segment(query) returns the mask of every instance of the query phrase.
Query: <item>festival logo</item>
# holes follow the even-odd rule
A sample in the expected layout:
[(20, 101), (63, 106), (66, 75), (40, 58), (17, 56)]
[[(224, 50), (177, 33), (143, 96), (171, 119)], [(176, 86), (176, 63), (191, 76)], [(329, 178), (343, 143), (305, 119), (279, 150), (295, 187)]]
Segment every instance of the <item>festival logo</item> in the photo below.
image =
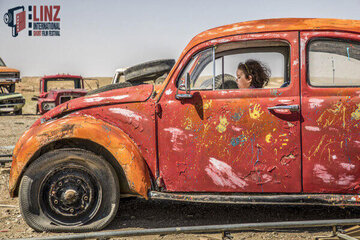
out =
[(28, 36), (40, 36), (44, 37), (49, 36), (60, 36), (60, 5), (40, 5), (42, 6), (29, 5), (27, 9), (28, 9), (28, 13), (26, 16), (25, 6), (19, 6), (9, 9), (4, 15), (4, 21), (8, 26), (12, 28), (12, 36), (17, 37), (20, 32), (28, 27)]

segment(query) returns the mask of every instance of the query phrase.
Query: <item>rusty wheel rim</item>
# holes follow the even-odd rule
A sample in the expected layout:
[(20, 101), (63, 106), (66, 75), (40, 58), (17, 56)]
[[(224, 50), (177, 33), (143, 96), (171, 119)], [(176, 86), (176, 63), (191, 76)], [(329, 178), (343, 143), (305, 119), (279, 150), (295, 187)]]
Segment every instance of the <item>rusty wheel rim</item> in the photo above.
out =
[(94, 175), (86, 169), (80, 166), (64, 166), (55, 169), (48, 173), (41, 185), (39, 196), (40, 206), (44, 214), (57, 224), (66, 225), (82, 225), (94, 218), (100, 207), (102, 196), (101, 186)]

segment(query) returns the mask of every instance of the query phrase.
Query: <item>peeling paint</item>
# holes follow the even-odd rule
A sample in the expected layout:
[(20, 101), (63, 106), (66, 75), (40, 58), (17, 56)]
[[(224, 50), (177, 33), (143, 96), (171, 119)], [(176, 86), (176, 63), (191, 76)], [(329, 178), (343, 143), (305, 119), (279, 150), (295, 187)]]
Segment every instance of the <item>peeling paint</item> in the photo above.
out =
[(139, 121), (143, 118), (134, 112), (130, 110), (121, 108), (110, 108), (109, 111), (111, 111), (111, 112), (116, 114), (120, 114), (129, 118), (133, 118), (138, 121)]
[(84, 102), (99, 102), (105, 100), (121, 100), (129, 97), (129, 95), (121, 95), (119, 96), (103, 97), (96, 97), (90, 96), (92, 97), (86, 97), (84, 98)]
[(324, 101), (323, 99), (311, 98), (313, 99), (309, 99), (309, 105), (311, 109), (318, 107), (322, 107), (321, 106)]
[(179, 151), (183, 150), (183, 145), (182, 141), (187, 138), (185, 134), (181, 129), (175, 128), (167, 128), (163, 130), (171, 133), (172, 135), (170, 142), (171, 142), (173, 147), (172, 149), (175, 151)]
[(214, 158), (210, 158), (209, 160), (209, 164), (205, 169), (205, 171), (215, 184), (219, 186), (225, 186), (230, 187), (235, 189), (237, 187), (243, 188), (247, 186), (248, 184), (242, 179), (238, 176), (236, 175), (231, 166), (225, 163)]
[(305, 126), (305, 129), (309, 131), (320, 131), (320, 128), (319, 127), (311, 126)]
[(315, 176), (319, 178), (325, 183), (329, 183), (334, 181), (335, 180), (333, 176), (332, 175), (328, 173), (327, 169), (323, 166), (319, 164), (315, 164), (314, 167), (313, 171)]
[(172, 89), (169, 89), (164, 92), (166, 93), (164, 94), (169, 95), (173, 92)]

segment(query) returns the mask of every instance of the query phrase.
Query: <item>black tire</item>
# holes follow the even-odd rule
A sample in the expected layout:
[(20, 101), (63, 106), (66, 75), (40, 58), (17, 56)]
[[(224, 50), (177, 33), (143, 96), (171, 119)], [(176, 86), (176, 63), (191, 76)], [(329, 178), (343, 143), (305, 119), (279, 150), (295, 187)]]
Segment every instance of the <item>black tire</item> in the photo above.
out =
[[(236, 89), (238, 88), (235, 77), (229, 74), (224, 74), (224, 87), (222, 84), (222, 74), (220, 74), (215, 77), (215, 89)], [(205, 89), (211, 86), (212, 86), (212, 80), (214, 79), (207, 79), (201, 83), (200, 88)]]
[(133, 82), (134, 81), (143, 81), (154, 80), (166, 73), (170, 72), (175, 63), (175, 59), (162, 59), (164, 60), (159, 60), (151, 61), (136, 65), (128, 68), (124, 71), (125, 81)]
[(22, 115), (22, 109), (21, 109), (17, 111), (14, 111), (14, 114), (17, 115)]
[(94, 154), (94, 153), (80, 149), (61, 149), (46, 153), (31, 163), (25, 172), (20, 184), (19, 195), (20, 210), (25, 220), (29, 226), (38, 231), (67, 232), (78, 232), (95, 231), (100, 230), (110, 223), (115, 216), (118, 210), (120, 195), (120, 189), (117, 175), (112, 166), (100, 156)]
[(116, 89), (124, 88), (133, 86), (134, 85), (129, 82), (120, 82), (122, 83), (117, 83), (104, 86), (100, 88), (89, 91), (86, 95), (86, 96), (93, 95), (95, 94), (104, 92)]

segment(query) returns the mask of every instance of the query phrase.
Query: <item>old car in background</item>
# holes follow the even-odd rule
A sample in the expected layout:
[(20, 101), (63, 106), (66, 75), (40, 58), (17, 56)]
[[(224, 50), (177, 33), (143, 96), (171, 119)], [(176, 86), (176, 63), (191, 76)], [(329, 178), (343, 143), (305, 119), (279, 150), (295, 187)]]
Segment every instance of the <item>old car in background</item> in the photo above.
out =
[(162, 59), (158, 60), (154, 60), (142, 63), (126, 68), (120, 68), (116, 69), (112, 80), (112, 84), (104, 86), (94, 90), (89, 91), (86, 95), (91, 95), (96, 94), (107, 91), (143, 84), (151, 84), (158, 85), (162, 84), (165, 79), (175, 63), (175, 59)]
[(40, 79), (40, 92), (39, 96), (34, 97), (31, 99), (37, 101), (36, 109), (36, 113), (43, 114), (59, 105), (72, 99), (84, 96), (87, 92), (84, 87), (84, 81), (81, 76), (64, 74), (59, 74), (57, 75), (45, 76)]
[[(19, 196), (20, 208), (25, 221), (34, 229), (42, 231), (85, 231), (98, 230), (110, 223), (118, 211), (120, 197), (132, 195), (148, 199), (251, 204), (309, 204), (339, 206), (359, 206), (360, 199), (360, 20), (312, 19), (271, 19), (238, 23), (211, 29), (194, 37), (187, 46), (165, 80), (162, 85), (144, 84), (106, 91), (72, 100), (51, 110), (34, 123), (32, 127), (20, 138), (14, 150), (9, 187), (11, 197)], [(243, 77), (238, 70), (250, 59), (255, 59), (269, 68), (268, 84), (264, 87), (253, 88), (241, 87), (239, 82)], [(254, 79), (257, 73), (250, 68), (246, 72), (246, 79)]]
[(22, 114), (22, 108), (25, 104), (25, 98), (19, 93), (15, 93), (15, 88), (16, 90), (15, 84), (21, 82), (20, 74), (19, 70), (7, 67), (2, 59), (0, 57), (0, 113), (9, 113), (13, 112), (16, 116)]

